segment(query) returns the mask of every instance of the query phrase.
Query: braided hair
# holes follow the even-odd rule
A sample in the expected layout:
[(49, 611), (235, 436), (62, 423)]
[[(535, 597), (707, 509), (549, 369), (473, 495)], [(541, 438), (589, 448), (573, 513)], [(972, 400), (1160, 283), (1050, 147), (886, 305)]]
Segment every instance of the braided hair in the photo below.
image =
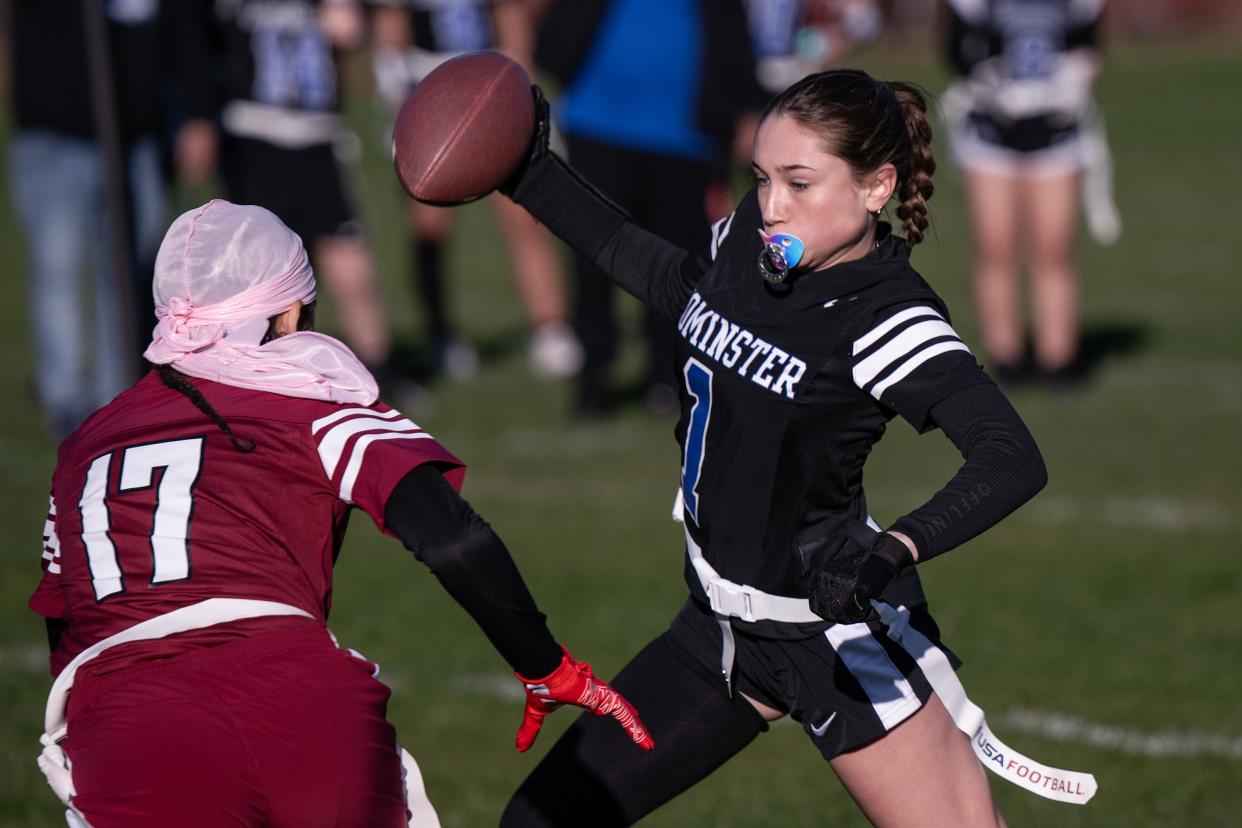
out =
[(807, 76), (776, 96), (768, 105), (762, 116), (787, 115), (803, 126), (813, 129), (824, 139), (827, 152), (844, 160), (850, 167), (856, 182), (886, 163), (891, 163), (897, 171), (897, 217), (902, 220), (907, 246), (922, 242), (929, 224), (928, 202), (934, 191), (932, 179), (936, 166), (931, 147), (932, 129), (926, 116), (928, 95), (915, 85), (898, 81), (878, 81), (863, 71), (850, 69), (836, 69)]
[(182, 394), (217, 425), (238, 452), (249, 453), (255, 451), (256, 445), (253, 440), (236, 436), (227, 422), (210, 404), (195, 385), (184, 375), (168, 364), (159, 364), (154, 367), (164, 385)]

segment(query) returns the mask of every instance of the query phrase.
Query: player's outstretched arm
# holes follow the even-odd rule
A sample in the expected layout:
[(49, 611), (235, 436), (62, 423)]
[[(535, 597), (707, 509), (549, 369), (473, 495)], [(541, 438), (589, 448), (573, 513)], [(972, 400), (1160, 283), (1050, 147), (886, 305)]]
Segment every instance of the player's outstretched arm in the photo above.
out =
[(702, 264), (690, 252), (636, 226), (628, 215), (549, 148), (550, 120), (548, 105), (538, 86), (532, 88), (535, 98), (536, 128), (526, 160), (499, 190), (520, 205), (562, 240), (601, 269), (616, 284), (667, 318), (677, 318), (702, 274)]
[(385, 526), (432, 571), (449, 594), (464, 608), (527, 687), (526, 717), (518, 736), (518, 749), (524, 751), (532, 744), (544, 717), (561, 704), (571, 704), (617, 719), (636, 743), (649, 750), (652, 742), (633, 707), (606, 683), (594, 677), (588, 664), (576, 661), (556, 642), (506, 547), (492, 529), (449, 484), (434, 465), (423, 464), (410, 471), (394, 489), (385, 506)]
[(406, 474), (390, 494), (385, 507), (385, 526), (431, 571), (454, 600), (467, 611), (512, 669), (540, 676), (554, 669), (561, 659), (561, 649), (549, 631), (544, 614), (540, 612), (507, 548), (496, 534), (444, 478), (435, 464), (422, 464)]
[(524, 718), (514, 739), (518, 752), (524, 752), (532, 746), (541, 729), (544, 718), (565, 703), (583, 708), (598, 716), (609, 715), (616, 719), (634, 743), (645, 750), (653, 750), (654, 742), (632, 705), (608, 684), (594, 676), (589, 663), (576, 661), (568, 650), (564, 650), (561, 662), (553, 672), (541, 678), (527, 678), (519, 673), (515, 674), (525, 687), (526, 701)]

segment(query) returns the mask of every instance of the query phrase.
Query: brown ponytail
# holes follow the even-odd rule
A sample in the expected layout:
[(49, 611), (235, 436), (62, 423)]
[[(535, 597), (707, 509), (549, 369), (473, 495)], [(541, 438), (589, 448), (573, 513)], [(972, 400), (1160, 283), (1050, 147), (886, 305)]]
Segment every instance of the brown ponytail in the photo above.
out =
[(848, 162), (857, 182), (884, 164), (891, 163), (897, 171), (898, 180), (895, 195), (900, 202), (896, 212), (904, 227), (907, 245), (912, 246), (922, 241), (929, 224), (928, 202), (934, 191), (932, 177), (936, 166), (931, 149), (932, 131), (926, 115), (926, 94), (912, 84), (901, 82), (882, 82), (859, 70), (836, 69), (807, 76), (781, 93), (768, 104), (763, 117), (773, 114), (787, 115), (806, 127), (816, 130), (824, 138), (826, 151)]
[(932, 130), (926, 115), (927, 105), (924, 93), (914, 85), (898, 81), (888, 82), (901, 108), (910, 145), (908, 168), (900, 177), (896, 195), (900, 203), (896, 212), (904, 227), (908, 246), (920, 243), (929, 224), (929, 213), (927, 204), (934, 192), (933, 176), (936, 166), (931, 147)]

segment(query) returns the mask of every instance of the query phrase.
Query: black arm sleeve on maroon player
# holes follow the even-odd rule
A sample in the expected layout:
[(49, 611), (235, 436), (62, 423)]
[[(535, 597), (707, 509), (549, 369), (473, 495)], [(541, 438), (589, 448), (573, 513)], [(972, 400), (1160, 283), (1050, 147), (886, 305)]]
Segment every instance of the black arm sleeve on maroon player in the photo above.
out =
[(411, 471), (396, 485), (385, 506), (385, 522), (415, 557), (429, 567), (446, 590), (476, 622), (503, 658), (521, 675), (546, 676), (559, 666), (563, 652), (547, 628), (545, 616), (539, 611), (506, 547), (485, 521), (475, 513), (432, 464), (422, 464)]
[(67, 626), (67, 622), (61, 618), (45, 618), (47, 635), (49, 646), (49, 650), (53, 652), (58, 648), (60, 640)]
[(921, 507), (896, 521), (889, 530), (908, 534), (917, 546), (920, 563), (954, 548), (991, 527), (1031, 498), (1047, 484), (1047, 473), (1045, 464), (1032, 436), (1013, 407), (994, 383), (972, 385), (952, 394), (932, 407), (931, 416), (961, 453), (965, 462), (949, 483)]
[(567, 163), (554, 153), (548, 152), (525, 169), (511, 197), (572, 248), (598, 266), (611, 280), (665, 318), (677, 320), (702, 273), (702, 262), (689, 252), (633, 224), (626, 213), (586, 181)]

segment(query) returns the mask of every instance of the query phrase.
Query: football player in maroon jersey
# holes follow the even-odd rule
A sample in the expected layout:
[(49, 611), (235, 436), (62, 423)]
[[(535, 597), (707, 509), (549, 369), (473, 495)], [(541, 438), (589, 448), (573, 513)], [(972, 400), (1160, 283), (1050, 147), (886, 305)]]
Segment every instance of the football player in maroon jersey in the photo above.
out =
[(75, 819), (104, 826), (230, 825), (363, 826), (438, 825), (414, 762), (399, 747), (385, 713), (389, 693), (371, 663), (336, 644), (326, 625), (332, 595), (332, 569), (354, 506), (413, 552), (475, 620), (526, 686), (528, 697), (517, 749), (529, 748), (545, 715), (563, 702), (615, 717), (635, 743), (649, 750), (653, 743), (630, 705), (555, 642), (502, 541), (458, 494), (465, 466), (420, 427), (377, 400), (376, 381), (344, 344), (310, 329), (316, 285), (300, 239), (264, 208), (213, 201), (176, 219), (159, 250), (153, 285), (158, 323), (145, 355), (156, 368), (89, 419), (60, 446), (44, 538), (43, 575), (29, 606), (48, 620), (54, 675), (40, 765)]

